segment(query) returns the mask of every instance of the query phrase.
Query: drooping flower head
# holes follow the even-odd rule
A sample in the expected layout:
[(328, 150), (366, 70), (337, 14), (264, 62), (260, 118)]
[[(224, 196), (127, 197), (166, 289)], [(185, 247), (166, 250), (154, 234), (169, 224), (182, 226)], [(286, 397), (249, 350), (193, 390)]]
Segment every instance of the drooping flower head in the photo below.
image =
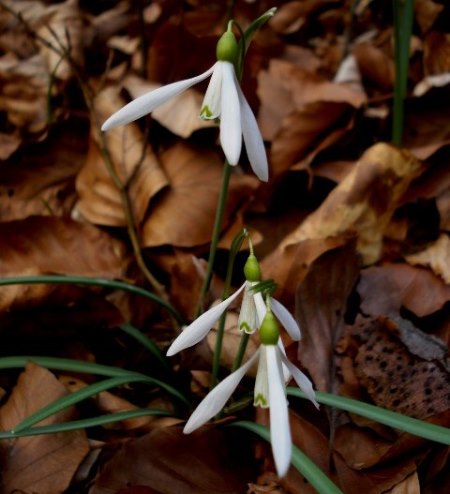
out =
[(199, 117), (206, 119), (220, 119), (220, 142), (227, 161), (231, 165), (237, 165), (240, 158), (243, 138), (245, 144), (248, 158), (254, 172), (261, 181), (268, 181), (268, 166), (265, 148), (256, 120), (237, 79), (235, 69), (239, 50), (237, 41), (231, 30), (231, 23), (228, 29), (219, 40), (216, 48), (217, 61), (211, 68), (198, 76), (166, 85), (143, 95), (130, 102), (107, 119), (102, 126), (102, 130), (106, 131), (115, 127), (129, 123), (151, 112), (164, 103), (190, 87), (212, 76), (205, 95)]

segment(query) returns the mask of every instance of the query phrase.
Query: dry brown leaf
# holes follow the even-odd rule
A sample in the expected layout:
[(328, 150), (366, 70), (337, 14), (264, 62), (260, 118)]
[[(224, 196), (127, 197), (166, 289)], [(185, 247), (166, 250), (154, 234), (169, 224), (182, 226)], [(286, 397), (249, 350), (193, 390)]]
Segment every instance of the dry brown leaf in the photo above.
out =
[[(143, 219), (149, 203), (150, 199), (169, 183), (153, 151), (144, 142), (144, 138), (136, 124), (128, 124), (111, 130), (103, 134), (107, 145), (114, 169), (122, 182), (128, 189), (136, 221), (140, 223)], [(115, 226), (126, 226), (125, 215), (120, 193), (113, 181), (107, 167), (98, 139), (96, 124), (93, 122), (92, 137), (85, 165), (77, 177), (76, 185), (80, 198), (75, 210), (91, 222), (101, 224)], [(98, 94), (95, 101), (96, 117), (100, 123), (120, 107), (120, 100), (116, 89), (110, 87)]]
[[(296, 110), (303, 111), (305, 105), (324, 102), (333, 103), (347, 103), (352, 106), (357, 107), (361, 106), (365, 100), (365, 96), (359, 91), (355, 91), (345, 84), (329, 81), (318, 75), (286, 61), (271, 59), (267, 71), (261, 71), (258, 76), (258, 93), (261, 103), (258, 120), (263, 137), (268, 140), (274, 139), (282, 126), (283, 119)], [(316, 118), (323, 113), (318, 110)]]
[(18, 153), (10, 160), (2, 164), (2, 178), (0, 186), (0, 220), (5, 221), (23, 219), (29, 216), (36, 215), (69, 216), (76, 199), (74, 186), (75, 176), (84, 161), (87, 144), (87, 129), (77, 121), (71, 119), (65, 124), (61, 123), (51, 131), (45, 141), (28, 147), (22, 152)]
[(425, 249), (417, 253), (409, 255), (405, 257), (408, 263), (415, 265), (427, 266), (431, 268), (432, 271), (443, 279), (445, 283), (450, 285), (450, 237), (445, 234), (441, 234), (438, 239)]
[[(199, 129), (215, 127), (217, 125), (211, 120), (204, 120), (200, 118), (200, 109), (202, 105), (203, 95), (194, 89), (188, 89), (157, 108), (152, 113), (152, 117), (172, 132), (182, 137), (187, 138), (195, 131)], [(130, 93), (134, 99), (161, 86), (160, 84), (150, 83), (135, 76), (128, 76), (124, 82), (124, 86)]]
[(445, 231), (450, 232), (450, 190), (440, 195), (437, 199), (437, 206), (440, 216), (440, 228)]
[[(49, 274), (70, 274), (96, 277), (117, 278), (122, 278), (125, 265), (123, 255), (123, 244), (105, 233), (89, 225), (78, 223), (68, 219), (61, 219), (50, 217), (39, 217), (35, 216), (19, 221), (4, 222), (0, 224), (0, 276), (12, 276)], [(16, 303), (38, 298), (48, 293), (51, 288), (45, 285), (15, 285), (1, 288), (0, 293), (0, 305), (2, 309), (10, 308), (12, 303)]]
[(361, 298), (361, 309), (364, 314), (376, 316), (398, 314), (402, 306), (418, 316), (423, 317), (439, 310), (450, 298), (450, 286), (444, 284), (439, 278), (429, 271), (404, 264), (386, 264), (378, 267), (370, 267), (361, 271), (361, 278), (357, 288)]
[(395, 78), (395, 68), (393, 59), (384, 53), (382, 49), (376, 46), (371, 42), (359, 42), (353, 48), (353, 54), (357, 61), (360, 72), (366, 84), (373, 85), (383, 91), (388, 91), (392, 90)]
[(17, 150), (21, 143), (21, 139), (17, 135), (13, 134), (7, 134), (0, 131), (0, 160), (6, 160)]
[(299, 227), (284, 239), (279, 248), (282, 250), (306, 240), (326, 238), (357, 233), (357, 248), (365, 263), (369, 264), (377, 261), (381, 255), (383, 243), (383, 237), (389, 221), (410, 183), (421, 172), (421, 164), (410, 154), (383, 143), (379, 143), (368, 149), (357, 163), (353, 169), (328, 196), (319, 208), (310, 215), (306, 219)]
[(424, 51), (424, 71), (425, 75), (433, 75), (442, 74), (450, 71), (450, 34), (444, 32), (432, 31), (425, 37), (423, 49)]
[(83, 34), (83, 25), (82, 14), (78, 6), (80, 0), (65, 0), (67, 1), (50, 6), (46, 9), (41, 22), (41, 26), (37, 31), (37, 35), (48, 42), (40, 45), (42, 55), (46, 60), (49, 73), (54, 74), (58, 79), (66, 80), (70, 78), (73, 74), (71, 63), (66, 58), (61, 61), (61, 55), (47, 45), (50, 45), (56, 48), (59, 52), (66, 51), (70, 54), (71, 59), (79, 66), (83, 65), (82, 54)]
[(244, 491), (248, 480), (251, 476), (249, 465), (250, 453), (241, 440), (237, 444), (230, 430), (225, 432), (210, 427), (204, 428), (187, 435), (183, 434), (181, 426), (159, 428), (140, 438), (127, 442), (103, 467), (89, 492), (91, 494), (109, 494), (129, 485), (140, 485), (153, 488), (158, 491), (166, 493), (201, 494), (236, 494)]
[[(84, 431), (79, 430), (68, 432), (34, 436), (1, 441), (0, 445), (2, 469), (2, 491), (6, 493), (19, 492), (32, 492), (36, 494), (60, 494), (69, 486), (79, 465), (90, 449)], [(0, 425), (2, 430), (10, 430), (27, 417), (41, 408), (66, 394), (64, 386), (47, 370), (30, 363), (20, 377), (8, 401), (0, 410)], [(42, 421), (38, 425), (47, 425), (67, 421), (74, 418), (73, 409), (67, 409)]]
[(333, 392), (335, 388), (333, 369), (333, 355), (335, 346), (341, 335), (344, 325), (344, 315), (346, 311), (347, 301), (359, 274), (358, 257), (354, 250), (354, 245), (349, 244), (345, 247), (329, 251), (319, 257), (312, 263), (306, 276), (298, 287), (296, 295), (296, 316), (302, 330), (302, 339), (299, 344), (298, 355), (302, 363), (309, 371), (316, 387), (322, 391)]
[(40, 55), (35, 55), (25, 60), (20, 60), (11, 52), (0, 57), (0, 110), (6, 113), (9, 123), (23, 132), (36, 133), (42, 132), (47, 127), (47, 95), (49, 84), (49, 75), (44, 58)]
[[(148, 216), (143, 226), (142, 238), (144, 247), (153, 247), (166, 244), (171, 244), (178, 247), (190, 247), (205, 244), (210, 241), (223, 169), (223, 162), (216, 153), (193, 147), (183, 143), (178, 143), (160, 156), (166, 173), (170, 181), (170, 188), (162, 192), (155, 203), (150, 208)], [(238, 205), (248, 200), (257, 183), (255, 177), (232, 175), (225, 214), (224, 226), (228, 225), (230, 215), (235, 211)]]
[(411, 475), (398, 484), (392, 489), (386, 492), (386, 494), (421, 494), (421, 490), (419, 480), (419, 478), (416, 472)]

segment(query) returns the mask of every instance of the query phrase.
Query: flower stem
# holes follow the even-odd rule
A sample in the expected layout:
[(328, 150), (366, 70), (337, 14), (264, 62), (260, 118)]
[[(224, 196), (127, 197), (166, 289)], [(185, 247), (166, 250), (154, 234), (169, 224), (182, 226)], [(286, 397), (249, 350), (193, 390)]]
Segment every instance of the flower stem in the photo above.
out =
[[(243, 228), (236, 236), (233, 240), (230, 250), (226, 276), (224, 283), (224, 287), (223, 291), (222, 300), (225, 300), (229, 295), (235, 260), (244, 239), (248, 236), (248, 232), (246, 228)], [(213, 389), (216, 385), (218, 381), (218, 373), (220, 365), (221, 356), (223, 339), (225, 327), (226, 315), (226, 311), (221, 317), (219, 321), (212, 366), (212, 373), (210, 389)]]
[(229, 184), (231, 173), (231, 165), (225, 160), (222, 179), (221, 189), (220, 189), (214, 224), (213, 229), (210, 247), (207, 270), (199, 298), (199, 300), (196, 311), (196, 318), (203, 312), (204, 299), (209, 289), (212, 277), (213, 268), (223, 219), (228, 191)]
[(240, 345), (236, 356), (233, 364), (232, 371), (233, 372), (239, 368), (241, 366), (242, 362), (248, 343), (250, 336), (249, 334), (244, 332), (241, 337)]

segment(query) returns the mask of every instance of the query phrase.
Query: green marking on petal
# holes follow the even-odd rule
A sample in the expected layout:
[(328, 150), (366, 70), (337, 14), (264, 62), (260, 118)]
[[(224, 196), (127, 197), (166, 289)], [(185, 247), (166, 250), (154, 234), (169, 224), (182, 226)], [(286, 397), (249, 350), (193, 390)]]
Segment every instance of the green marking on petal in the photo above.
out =
[(200, 118), (207, 119), (211, 119), (213, 115), (212, 111), (211, 110), (208, 105), (206, 105), (201, 108), (200, 117)]
[(260, 406), (264, 408), (268, 407), (268, 402), (264, 395), (260, 393), (254, 397), (254, 406)]

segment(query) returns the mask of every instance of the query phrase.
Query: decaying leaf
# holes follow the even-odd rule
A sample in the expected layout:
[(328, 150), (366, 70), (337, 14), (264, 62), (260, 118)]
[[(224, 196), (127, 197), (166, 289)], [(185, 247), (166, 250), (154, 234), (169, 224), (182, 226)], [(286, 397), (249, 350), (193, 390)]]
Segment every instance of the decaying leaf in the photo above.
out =
[[(121, 194), (108, 169), (113, 168), (124, 188), (126, 188), (131, 199), (135, 219), (139, 224), (143, 219), (150, 200), (153, 196), (168, 184), (167, 178), (156, 157), (144, 140), (143, 136), (136, 124), (118, 127), (100, 135), (98, 123), (103, 121), (121, 106), (117, 91), (111, 87), (106, 89), (97, 95), (95, 102), (96, 114), (93, 118), (92, 136), (86, 161), (83, 168), (77, 178), (76, 185), (80, 198), (76, 207), (77, 212), (93, 223), (116, 226), (123, 226), (127, 224)], [(109, 151), (104, 151), (105, 143)]]
[(124, 444), (105, 466), (97, 477), (89, 494), (108, 494), (129, 485), (140, 485), (152, 488), (160, 492), (194, 494), (235, 494), (245, 489), (251, 471), (246, 461), (242, 462), (242, 455), (247, 449), (241, 440), (239, 444), (233, 441), (234, 434), (209, 427), (203, 428), (188, 435), (183, 435), (181, 426), (173, 426), (155, 430), (148, 434)]
[(381, 254), (383, 242), (383, 236), (390, 219), (410, 183), (421, 172), (421, 165), (414, 157), (387, 144), (380, 143), (373, 146), (366, 151), (354, 168), (330, 194), (318, 209), (313, 213), (293, 232), (284, 239), (279, 248), (282, 250), (291, 245), (297, 244), (305, 240), (335, 237), (335, 236), (357, 234), (357, 248), (365, 263), (369, 264), (378, 260)]
[[(66, 490), (72, 480), (78, 466), (89, 451), (87, 439), (84, 430), (28, 437), (0, 441), (0, 446), (2, 469), (2, 491), (6, 493), (19, 492), (32, 492), (38, 494), (58, 494)], [(0, 425), (2, 430), (10, 430), (27, 417), (41, 408), (66, 394), (65, 388), (52, 373), (34, 364), (30, 363), (19, 378), (18, 382), (6, 404), (0, 410)], [(67, 409), (43, 421), (38, 425), (49, 425), (74, 419), (73, 409)]]
[(406, 256), (406, 259), (410, 264), (415, 265), (429, 266), (433, 271), (436, 274), (444, 280), (446, 284), (450, 284), (450, 265), (449, 261), (450, 257), (450, 239), (448, 235), (442, 234), (434, 243), (422, 251), (417, 253)]
[[(168, 244), (180, 247), (190, 247), (205, 244), (209, 242), (213, 224), (223, 169), (223, 160), (215, 153), (179, 143), (165, 152), (161, 157), (164, 169), (170, 181), (170, 187), (162, 193), (151, 207), (143, 226), (143, 246), (151, 247)], [(247, 201), (250, 195), (257, 184), (257, 180), (250, 176), (232, 176), (225, 214), (225, 224), (229, 222), (229, 217), (239, 205)]]

